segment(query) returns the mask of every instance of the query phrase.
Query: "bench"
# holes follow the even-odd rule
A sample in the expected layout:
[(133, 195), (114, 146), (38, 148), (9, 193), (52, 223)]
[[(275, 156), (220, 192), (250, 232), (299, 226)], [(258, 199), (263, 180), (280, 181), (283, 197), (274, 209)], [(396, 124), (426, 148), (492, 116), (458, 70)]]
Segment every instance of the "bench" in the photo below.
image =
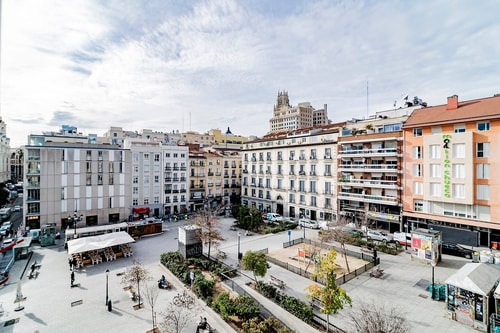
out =
[(375, 268), (370, 271), (370, 277), (380, 278), (383, 274), (383, 272), (384, 270), (379, 268)]
[(285, 282), (283, 280), (279, 279), (272, 275), (270, 276), (271, 280), (271, 283), (276, 286), (280, 289), (284, 289), (285, 287)]

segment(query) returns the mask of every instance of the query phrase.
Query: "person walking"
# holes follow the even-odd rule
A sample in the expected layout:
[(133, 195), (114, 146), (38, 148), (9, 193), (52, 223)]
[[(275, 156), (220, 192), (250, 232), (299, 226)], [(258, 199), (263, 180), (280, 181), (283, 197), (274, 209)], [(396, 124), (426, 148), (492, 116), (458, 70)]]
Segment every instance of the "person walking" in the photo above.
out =
[(70, 271), (74, 270), (73, 269), (73, 260), (70, 258), (68, 258), (68, 260)]
[(72, 271), (71, 274), (71, 287), (75, 286), (74, 285), (75, 277), (74, 271)]

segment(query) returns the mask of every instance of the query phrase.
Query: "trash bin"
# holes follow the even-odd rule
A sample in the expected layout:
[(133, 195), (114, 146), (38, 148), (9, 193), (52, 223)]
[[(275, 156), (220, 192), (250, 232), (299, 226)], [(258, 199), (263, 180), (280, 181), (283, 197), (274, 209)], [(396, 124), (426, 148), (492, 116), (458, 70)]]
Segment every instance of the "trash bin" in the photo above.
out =
[(111, 300), (108, 300), (107, 307), (108, 307), (108, 311), (111, 312), (112, 310), (112, 304)]
[(477, 263), (479, 262), (480, 258), (480, 253), (478, 251), (474, 251), (473, 254), (472, 262)]

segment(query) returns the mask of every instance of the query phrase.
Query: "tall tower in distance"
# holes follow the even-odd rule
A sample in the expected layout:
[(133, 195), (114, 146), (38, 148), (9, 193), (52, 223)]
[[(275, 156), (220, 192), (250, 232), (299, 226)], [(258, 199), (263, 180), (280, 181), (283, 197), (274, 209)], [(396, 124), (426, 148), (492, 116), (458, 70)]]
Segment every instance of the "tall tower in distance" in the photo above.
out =
[(290, 105), (289, 97), (287, 91), (282, 91), (278, 93), (276, 104), (274, 106), (274, 113), (269, 122), (270, 126), (270, 131), (269, 133), (295, 130), (300, 128), (304, 128), (324, 125), (329, 123), (327, 115), (327, 104), (324, 105), (324, 109), (316, 110), (313, 108), (309, 102), (300, 103), (294, 107)]

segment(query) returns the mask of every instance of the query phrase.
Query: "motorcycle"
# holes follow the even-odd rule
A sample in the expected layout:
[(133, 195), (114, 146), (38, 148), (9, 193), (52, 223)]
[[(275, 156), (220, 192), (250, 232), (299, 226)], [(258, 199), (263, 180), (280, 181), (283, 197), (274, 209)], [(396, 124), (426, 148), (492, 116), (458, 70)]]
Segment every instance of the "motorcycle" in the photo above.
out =
[(163, 289), (171, 289), (172, 286), (171, 285), (166, 279), (162, 278), (163, 279), (158, 280), (158, 288)]

